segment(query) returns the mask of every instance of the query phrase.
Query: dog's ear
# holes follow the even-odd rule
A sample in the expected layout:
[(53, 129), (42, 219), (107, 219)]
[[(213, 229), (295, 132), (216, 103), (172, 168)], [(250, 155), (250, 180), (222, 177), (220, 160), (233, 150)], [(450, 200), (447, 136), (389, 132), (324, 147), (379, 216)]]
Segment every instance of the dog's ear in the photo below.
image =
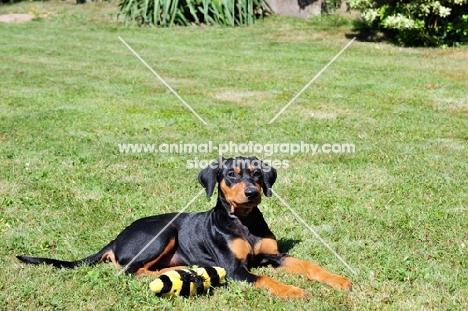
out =
[(198, 178), (200, 184), (204, 187), (206, 191), (207, 197), (211, 197), (214, 191), (214, 189), (216, 185), (218, 172), (225, 158), (221, 158), (212, 162), (204, 169), (199, 173)]
[(266, 197), (271, 197), (272, 195), (272, 191), (270, 190), (275, 182), (277, 177), (277, 174), (275, 169), (267, 164), (263, 162), (262, 162), (263, 182), (262, 188), (264, 193)]

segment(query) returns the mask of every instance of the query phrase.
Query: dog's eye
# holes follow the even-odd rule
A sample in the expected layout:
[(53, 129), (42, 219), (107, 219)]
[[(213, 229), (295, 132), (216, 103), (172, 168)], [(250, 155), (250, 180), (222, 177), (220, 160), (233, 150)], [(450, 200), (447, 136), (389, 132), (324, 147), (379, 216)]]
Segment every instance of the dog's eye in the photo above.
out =
[(263, 174), (259, 171), (254, 171), (253, 174), (254, 177), (259, 177)]

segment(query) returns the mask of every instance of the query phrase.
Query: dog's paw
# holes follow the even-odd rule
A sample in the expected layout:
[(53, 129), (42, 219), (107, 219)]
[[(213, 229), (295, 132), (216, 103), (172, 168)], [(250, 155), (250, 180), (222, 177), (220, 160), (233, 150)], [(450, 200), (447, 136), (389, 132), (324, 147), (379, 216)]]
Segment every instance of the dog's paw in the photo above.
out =
[(289, 285), (285, 285), (283, 289), (279, 292), (273, 294), (277, 296), (284, 299), (294, 298), (295, 299), (304, 299), (308, 298), (308, 295), (306, 291), (300, 288), (293, 286)]
[(351, 291), (352, 289), (352, 281), (348, 278), (341, 276), (337, 275), (334, 275), (334, 276), (328, 279), (326, 283), (331, 286), (337, 288), (348, 291)]

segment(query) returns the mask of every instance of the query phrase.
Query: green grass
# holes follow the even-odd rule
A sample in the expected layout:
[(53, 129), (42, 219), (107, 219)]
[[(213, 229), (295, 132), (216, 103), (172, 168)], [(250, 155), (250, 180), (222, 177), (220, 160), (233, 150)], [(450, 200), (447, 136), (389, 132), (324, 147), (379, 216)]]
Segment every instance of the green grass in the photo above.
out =
[[(349, 41), (350, 20), (337, 17), (305, 20), (270, 18), (250, 28), (125, 28), (114, 20), (117, 5), (102, 3), (76, 5), (53, 1), (0, 6), (0, 13), (27, 13), (32, 6), (48, 17), (24, 24), (0, 24), (0, 270), (0, 309), (9, 310), (316, 310), (345, 309), (365, 310), (468, 309), (468, 184), (467, 180), (468, 130), (468, 49), (404, 49), (383, 43), (356, 42), (270, 126), (266, 123)], [(120, 154), (118, 143), (205, 143), (211, 140), (215, 144), (228, 142), (287, 143), (355, 143), (355, 154), (276, 154), (270, 158), (289, 161), (289, 169), (279, 168), (275, 189), (359, 274), (353, 276), (276, 198), (264, 199), (261, 208), (273, 231), (284, 243), (294, 241), (290, 254), (319, 264), (331, 271), (353, 278), (355, 291), (348, 293), (278, 271), (263, 269), (255, 271), (303, 288), (311, 295), (309, 301), (283, 301), (242, 283), (231, 283), (208, 297), (169, 300), (154, 297), (148, 287), (150, 279), (118, 275), (110, 263), (70, 270), (20, 264), (15, 257), (18, 253), (75, 260), (98, 250), (133, 220), (149, 215), (180, 210), (202, 188), (197, 183), (197, 170), (186, 170), (186, 160), (215, 158), (217, 154)], [(209, 123), (205, 126), (172, 95), (117, 38), (121, 36)], [(200, 198), (188, 209), (194, 212), (210, 209), (216, 200)]]

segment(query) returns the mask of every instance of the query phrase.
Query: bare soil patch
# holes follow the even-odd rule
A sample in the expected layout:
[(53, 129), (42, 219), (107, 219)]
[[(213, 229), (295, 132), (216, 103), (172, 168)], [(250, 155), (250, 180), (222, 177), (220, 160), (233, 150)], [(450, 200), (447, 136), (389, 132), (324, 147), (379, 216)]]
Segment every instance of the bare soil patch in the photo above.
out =
[(9, 23), (16, 23), (27, 22), (32, 20), (36, 17), (32, 14), (3, 14), (5, 15), (0, 15), (0, 22)]

